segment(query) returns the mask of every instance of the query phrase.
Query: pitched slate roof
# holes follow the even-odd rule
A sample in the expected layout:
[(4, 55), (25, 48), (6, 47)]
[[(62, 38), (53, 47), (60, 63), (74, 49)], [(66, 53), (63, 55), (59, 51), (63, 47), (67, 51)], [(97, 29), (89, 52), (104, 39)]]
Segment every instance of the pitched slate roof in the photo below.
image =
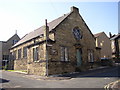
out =
[(109, 38), (106, 34), (105, 32), (99, 32), (101, 33), (94, 34), (95, 39), (96, 38), (103, 34), (108, 38)]
[(16, 34), (13, 35), (13, 36), (9, 38), (6, 42), (7, 42), (13, 38), (13, 37), (17, 36), (19, 39), (20, 41), (20, 37)]
[(101, 32), (93, 35), (95, 36), (93, 37), (98, 37), (99, 36), (103, 33), (105, 32)]
[(120, 37), (120, 34), (118, 34), (116, 35), (109, 40), (113, 40)]
[[(13, 48), (26, 42), (41, 35), (44, 33), (44, 26), (41, 26), (41, 27), (27, 34), (17, 43), (11, 48)], [(66, 14), (63, 15), (65, 16), (62, 16), (48, 23), (49, 29), (49, 31), (51, 31), (57, 27), (64, 19), (68, 17), (68, 15), (72, 14), (70, 13)]]

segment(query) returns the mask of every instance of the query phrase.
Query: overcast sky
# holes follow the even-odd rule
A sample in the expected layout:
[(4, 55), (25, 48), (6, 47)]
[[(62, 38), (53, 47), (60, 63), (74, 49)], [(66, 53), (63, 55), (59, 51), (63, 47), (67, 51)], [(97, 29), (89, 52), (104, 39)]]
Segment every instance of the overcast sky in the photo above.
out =
[(0, 0), (0, 37), (0, 41), (5, 41), (9, 39), (13, 34), (14, 36), (16, 29), (19, 36), (22, 37), (26, 34), (36, 29), (45, 24), (45, 19), (48, 19), (48, 23), (49, 22), (61, 16), (66, 13), (69, 13), (70, 11), (70, 7), (74, 6), (78, 7), (81, 15), (85, 21), (92, 32), (93, 34), (98, 33), (103, 31), (108, 35), (109, 32), (113, 32), (111, 33), (116, 34), (118, 33), (118, 2), (82, 2), (78, 0), (79, 1), (73, 2), (74, 1), (70, 2), (66, 1), (62, 2), (56, 2), (52, 0), (44, 0), (47, 2), (42, 2), (39, 0)]

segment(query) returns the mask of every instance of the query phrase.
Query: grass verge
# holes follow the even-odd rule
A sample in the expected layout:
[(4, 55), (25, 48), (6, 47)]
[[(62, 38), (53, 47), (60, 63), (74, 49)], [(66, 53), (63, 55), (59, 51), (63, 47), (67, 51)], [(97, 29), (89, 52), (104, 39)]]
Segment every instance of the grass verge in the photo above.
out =
[(17, 72), (17, 71), (20, 72), (27, 72), (27, 70), (7, 70), (5, 71)]

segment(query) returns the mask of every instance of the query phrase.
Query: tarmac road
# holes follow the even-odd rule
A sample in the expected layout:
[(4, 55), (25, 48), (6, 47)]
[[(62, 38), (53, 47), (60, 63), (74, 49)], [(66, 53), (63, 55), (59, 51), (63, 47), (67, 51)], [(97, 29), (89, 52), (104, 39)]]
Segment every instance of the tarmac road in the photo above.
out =
[(54, 77), (50, 77), (55, 79), (50, 79), (46, 80), (41, 79), (39, 76), (33, 75), (34, 76), (30, 75), (21, 74), (14, 72), (5, 71), (1, 71), (2, 73), (2, 79), (1, 77), (2, 83), (2, 88), (104, 88), (104, 86), (114, 81), (118, 80), (118, 76), (120, 75), (118, 71), (120, 71), (120, 66), (116, 67), (111, 67), (103, 69), (97, 70), (93, 70), (85, 72), (75, 73), (77, 74), (65, 75), (73, 78), (69, 79), (65, 79), (61, 80), (56, 79)]

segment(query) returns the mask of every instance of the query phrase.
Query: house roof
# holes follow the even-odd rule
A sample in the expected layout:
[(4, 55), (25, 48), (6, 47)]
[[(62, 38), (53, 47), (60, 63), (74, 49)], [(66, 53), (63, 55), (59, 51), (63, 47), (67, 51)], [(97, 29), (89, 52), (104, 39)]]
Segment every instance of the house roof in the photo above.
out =
[(1, 42), (6, 43), (10, 40), (15, 36), (17, 36), (20, 40), (20, 37), (16, 34), (14, 34), (14, 35), (10, 37), (7, 41), (0, 41)]
[(120, 34), (118, 34), (116, 35), (109, 40), (113, 40), (119, 37), (120, 35)]
[[(15, 44), (12, 48), (13, 48), (26, 42), (33, 39), (34, 38), (35, 38), (43, 34), (44, 32), (44, 26), (41, 26), (41, 27), (27, 34), (23, 37), (22, 37), (20, 41)], [(66, 17), (69, 17), (67, 16), (71, 13), (67, 13), (69, 14), (64, 14), (64, 15), (48, 23), (49, 29), (49, 31), (51, 31), (57, 27)]]
[(17, 36), (20, 40), (20, 37), (16, 34), (13, 35), (13, 36), (9, 38), (6, 42), (7, 42), (13, 38), (15, 36)]
[(106, 34), (105, 32), (101, 32), (93, 35), (95, 36), (93, 37), (97, 38), (101, 35), (103, 35), (107, 37), (109, 39), (110, 39)]
[(103, 33), (105, 32), (101, 32), (93, 35), (95, 36), (93, 37), (97, 37), (96, 38), (102, 34)]

